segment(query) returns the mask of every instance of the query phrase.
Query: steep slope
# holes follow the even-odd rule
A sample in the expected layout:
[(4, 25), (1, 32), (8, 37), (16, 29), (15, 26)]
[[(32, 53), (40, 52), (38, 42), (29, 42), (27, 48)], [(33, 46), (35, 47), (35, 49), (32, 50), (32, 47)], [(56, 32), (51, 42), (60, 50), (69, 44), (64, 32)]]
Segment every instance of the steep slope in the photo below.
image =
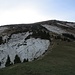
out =
[(40, 26), (42, 25), (36, 25), (38, 26), (34, 25), (13, 25), (11, 26), (5, 26), (0, 28), (1, 32), (0, 35), (1, 33), (0, 46), (0, 64), (1, 62), (0, 68), (2, 68), (6, 66), (7, 66), (6, 63), (8, 60), (8, 56), (10, 60), (9, 65), (10, 63), (10, 65), (15, 63), (15, 60), (17, 60), (16, 57), (17, 54), (18, 56), (19, 57), (21, 62), (26, 61), (24, 60), (29, 61), (31, 61), (37, 58), (43, 54), (48, 48), (50, 44), (50, 37), (48, 33), (48, 32), (49, 31), (44, 28)]
[[(71, 33), (75, 33), (75, 23), (73, 22), (60, 21), (54, 20), (49, 20), (51, 21), (41, 22), (39, 23), (43, 25), (49, 25), (51, 30), (52, 27), (52, 29), (57, 31), (57, 30), (61, 31), (59, 30), (64, 30), (68, 32), (70, 32), (72, 29), (73, 32)], [(48, 27), (49, 26), (47, 26), (47, 27)]]
[(75, 75), (75, 42), (68, 42), (56, 40), (55, 42), (54, 40), (54, 43), (53, 48), (48, 50), (48, 52), (42, 59), (36, 60), (32, 62), (28, 62), (20, 64), (16, 64), (2, 69), (0, 69), (0, 75)]
[(17, 24), (11, 25), (1, 26), (0, 29), (0, 68), (2, 68), (6, 66), (7, 66), (8, 57), (9, 57), (9, 61), (10, 60), (8, 64), (9, 65), (14, 64), (16, 63), (15, 60), (17, 61), (16, 55), (17, 56), (18, 56), (19, 61), (17, 63), (27, 61), (31, 61), (39, 57), (45, 53), (48, 49), (49, 46), (54, 39), (58, 39), (70, 41), (75, 41), (75, 23), (71, 22), (67, 22), (54, 20), (49, 20), (51, 21), (37, 22), (39, 23), (29, 24)]
[(39, 22), (39, 24), (40, 24), (44, 27), (51, 32), (55, 34), (61, 35), (65, 37), (70, 39), (75, 40), (75, 23), (73, 22), (60, 21), (56, 20), (51, 20), (49, 21)]

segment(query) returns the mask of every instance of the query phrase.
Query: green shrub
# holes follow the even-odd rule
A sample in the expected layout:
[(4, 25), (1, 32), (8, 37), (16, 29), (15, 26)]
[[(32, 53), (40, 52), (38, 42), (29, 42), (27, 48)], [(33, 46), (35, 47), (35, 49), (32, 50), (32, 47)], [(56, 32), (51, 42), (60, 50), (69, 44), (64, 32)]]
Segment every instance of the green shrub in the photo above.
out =
[(28, 62), (28, 59), (24, 59), (23, 62)]
[(19, 59), (18, 55), (16, 55), (14, 60), (14, 64), (19, 63), (21, 63), (20, 58)]

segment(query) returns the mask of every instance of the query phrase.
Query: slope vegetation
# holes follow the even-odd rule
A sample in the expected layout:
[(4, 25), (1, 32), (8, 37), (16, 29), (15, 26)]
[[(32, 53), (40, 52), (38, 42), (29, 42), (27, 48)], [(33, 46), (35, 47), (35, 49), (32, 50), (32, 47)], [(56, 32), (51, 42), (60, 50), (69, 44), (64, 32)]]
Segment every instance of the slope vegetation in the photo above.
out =
[(68, 42), (56, 40), (54, 42), (56, 43), (54, 43), (51, 51), (50, 47), (47, 53), (42, 59), (36, 60), (32, 62), (28, 62), (20, 64), (18, 64), (4, 68), (0, 70), (0, 75), (75, 75), (75, 42)]

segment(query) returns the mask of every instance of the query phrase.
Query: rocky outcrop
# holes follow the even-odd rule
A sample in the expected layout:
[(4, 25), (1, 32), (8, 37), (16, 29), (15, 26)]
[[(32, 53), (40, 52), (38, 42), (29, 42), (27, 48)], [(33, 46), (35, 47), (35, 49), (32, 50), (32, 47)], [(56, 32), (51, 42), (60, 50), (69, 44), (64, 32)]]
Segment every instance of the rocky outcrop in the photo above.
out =
[(30, 32), (32, 33), (26, 32), (22, 32), (24, 33), (12, 34), (11, 36), (9, 40), (7, 40), (9, 37), (5, 36), (3, 37), (3, 41), (5, 41), (6, 40), (6, 43), (0, 45), (0, 61), (1, 63), (0, 68), (6, 67), (5, 66), (5, 65), (7, 61), (8, 57), (7, 59), (8, 55), (10, 59), (10, 63), (14, 63), (12, 64), (16, 63), (14, 62), (16, 54), (17, 56), (18, 54), (18, 58), (19, 57), (21, 62), (23, 62), (25, 60), (31, 61), (35, 59), (36, 58), (37, 58), (43, 54), (48, 48), (49, 44), (50, 46), (50, 41), (46, 39), (36, 38), (31, 37), (27, 39), (24, 39), (27, 37), (32, 34), (34, 33)]
[(60, 39), (65, 41), (66, 40), (71, 41), (75, 41), (75, 23), (71, 22), (61, 21), (53, 20), (49, 20), (51, 21), (37, 22), (39, 23), (29, 24), (17, 24), (11, 25), (1, 26), (0, 29), (0, 68), (2, 68), (6, 66), (18, 63), (23, 62), (31, 61), (39, 57), (45, 53), (48, 48), (50, 44), (53, 39)]

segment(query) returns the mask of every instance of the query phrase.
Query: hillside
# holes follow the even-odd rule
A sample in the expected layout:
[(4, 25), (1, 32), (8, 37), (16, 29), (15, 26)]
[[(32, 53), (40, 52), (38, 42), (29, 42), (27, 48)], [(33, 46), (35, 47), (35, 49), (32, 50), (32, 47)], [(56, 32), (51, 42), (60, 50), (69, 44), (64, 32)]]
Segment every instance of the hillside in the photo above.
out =
[[(70, 22), (54, 20), (48, 20), (50, 21), (46, 21), (30, 24), (21, 24), (5, 25), (0, 27), (0, 68), (2, 68), (4, 69), (0, 69), (0, 74), (3, 75), (21, 75), (39, 75), (37, 74), (44, 75), (50, 75), (48, 74), (57, 75), (65, 75), (69, 74), (70, 75), (72, 72), (72, 75), (75, 74), (74, 70), (75, 70), (74, 64), (75, 62), (74, 60), (75, 56), (75, 24), (74, 22)], [(3, 67), (7, 67), (5, 68)], [(23, 64), (20, 64), (21, 63)]]
[(16, 64), (12, 66), (8, 67), (5, 68), (0, 70), (0, 75), (39, 75), (37, 74), (42, 75), (75, 75), (75, 43), (71, 42), (60, 41), (58, 40), (56, 41), (55, 42), (52, 49), (49, 49), (47, 54), (42, 58), (41, 59), (30, 62), (28, 62), (20, 64)]

